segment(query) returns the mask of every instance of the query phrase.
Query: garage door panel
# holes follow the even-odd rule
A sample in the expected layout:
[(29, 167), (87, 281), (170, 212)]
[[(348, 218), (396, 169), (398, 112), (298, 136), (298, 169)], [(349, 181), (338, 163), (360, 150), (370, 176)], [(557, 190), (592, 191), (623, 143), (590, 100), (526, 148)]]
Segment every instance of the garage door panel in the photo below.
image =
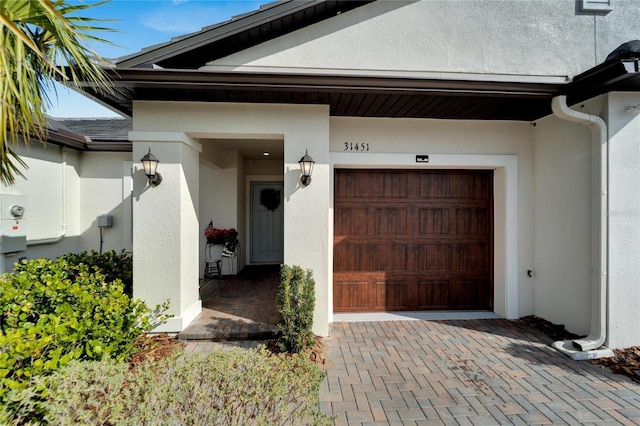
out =
[(455, 211), (456, 235), (463, 236), (488, 236), (490, 227), (489, 220), (489, 213), (487, 208), (457, 208)]
[[(339, 312), (399, 310), (488, 309), (493, 305), (493, 224), (492, 171), (474, 170), (336, 170), (334, 198), (334, 309)], [(343, 290), (339, 286), (350, 282), (359, 283)], [(361, 294), (353, 295), (358, 290)]]
[(491, 189), (485, 175), (477, 173), (470, 172), (466, 173), (454, 174), (449, 175), (449, 198), (476, 199), (489, 199), (491, 193)]
[(375, 248), (374, 256), (371, 268), (372, 271), (408, 271), (408, 246), (405, 244), (387, 244), (378, 244)]
[(449, 280), (419, 280), (417, 284), (418, 289), (417, 290), (417, 309), (421, 310), (430, 309), (446, 309), (450, 308), (449, 291), (451, 285)]
[(467, 244), (459, 244), (456, 251), (457, 269), (458, 272), (474, 273), (486, 274), (489, 270), (488, 254), (489, 248), (487, 244), (476, 244), (471, 243)]
[(376, 230), (376, 234), (381, 235), (392, 235), (390, 234), (401, 235), (407, 233), (407, 221), (408, 213), (406, 208), (375, 208), (373, 213), (374, 219), (374, 229)]
[(489, 287), (486, 280), (479, 279), (477, 280), (458, 280), (453, 287), (454, 300), (452, 301), (452, 305), (457, 309), (491, 309), (490, 297), (488, 297), (487, 291)]
[(360, 207), (343, 207), (335, 210), (335, 235), (366, 235), (368, 231), (368, 209)]
[(387, 280), (385, 281), (378, 281), (374, 282), (375, 296), (375, 309), (378, 310), (382, 309), (399, 310), (405, 309), (408, 304), (408, 285), (406, 281), (395, 281)]
[(369, 281), (336, 281), (334, 294), (335, 308), (338, 311), (366, 310), (369, 306), (368, 296), (369, 292), (368, 289), (369, 285)]
[(379, 171), (345, 170), (336, 175), (335, 183), (335, 200), (346, 199), (379, 198), (406, 198), (408, 193), (408, 177), (405, 172)]
[(431, 173), (427, 172), (420, 175), (418, 180), (419, 184), (419, 188), (418, 193), (421, 198), (450, 198), (450, 184), (448, 175), (439, 173)]
[(358, 244), (350, 244), (342, 243), (334, 246), (334, 271), (338, 272), (345, 271), (370, 271), (371, 269), (372, 248), (366, 243)]
[(449, 233), (449, 208), (419, 208), (419, 234), (438, 235), (444, 235)]
[(428, 271), (433, 272), (449, 272), (453, 270), (453, 256), (454, 250), (452, 244), (418, 244), (417, 271), (422, 272)]

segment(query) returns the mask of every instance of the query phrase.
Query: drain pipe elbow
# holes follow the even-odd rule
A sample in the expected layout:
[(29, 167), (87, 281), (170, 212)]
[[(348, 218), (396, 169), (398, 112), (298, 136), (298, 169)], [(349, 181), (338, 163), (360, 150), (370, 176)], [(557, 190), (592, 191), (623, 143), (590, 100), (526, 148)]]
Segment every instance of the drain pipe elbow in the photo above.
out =
[(584, 125), (591, 129), (594, 140), (598, 145), (600, 150), (599, 161), (599, 173), (600, 177), (599, 190), (600, 196), (598, 200), (599, 214), (599, 228), (597, 256), (594, 252), (594, 261), (597, 257), (597, 278), (592, 279), (591, 300), (591, 319), (590, 332), (587, 337), (572, 341), (573, 346), (581, 351), (590, 351), (600, 348), (606, 340), (607, 326), (607, 303), (608, 281), (607, 271), (608, 263), (608, 224), (607, 220), (608, 212), (608, 149), (607, 126), (604, 120), (600, 117), (573, 110), (567, 106), (565, 94), (552, 99), (552, 111), (560, 119)]

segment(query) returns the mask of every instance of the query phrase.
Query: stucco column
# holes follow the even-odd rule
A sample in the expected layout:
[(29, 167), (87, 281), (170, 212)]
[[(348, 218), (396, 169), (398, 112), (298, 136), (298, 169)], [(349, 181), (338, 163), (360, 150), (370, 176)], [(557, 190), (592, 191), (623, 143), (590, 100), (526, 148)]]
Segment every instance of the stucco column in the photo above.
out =
[(606, 345), (613, 349), (640, 345), (640, 317), (638, 313), (638, 302), (640, 298), (640, 261), (640, 176), (640, 111), (636, 105), (640, 104), (640, 93), (610, 93), (608, 99), (609, 151), (609, 216), (609, 233), (608, 237), (609, 257), (608, 280), (609, 284), (608, 301), (608, 329)]
[[(329, 256), (332, 249), (332, 231), (330, 227), (330, 207), (329, 122), (328, 109), (319, 111), (317, 107), (305, 114), (301, 113), (296, 119), (296, 126), (287, 127), (284, 144), (284, 182), (286, 194), (284, 216), (284, 263), (290, 265), (299, 265), (304, 268), (312, 270), (316, 285), (316, 308), (314, 313), (313, 330), (316, 335), (329, 336), (330, 294), (332, 283), (332, 272), (329, 268)], [(300, 181), (300, 170), (299, 161), (307, 152), (315, 161), (311, 184), (304, 187)]]
[[(181, 332), (201, 311), (201, 302), (199, 298), (199, 253), (198, 249), (199, 233), (198, 211), (199, 195), (199, 155), (202, 146), (182, 132), (132, 132), (128, 133), (133, 145), (133, 184), (133, 289), (134, 297), (142, 300), (151, 308), (170, 299), (170, 313), (175, 316), (157, 328), (153, 332)], [(158, 171), (162, 177), (162, 183), (154, 187), (149, 184), (139, 160), (150, 149), (159, 161)]]

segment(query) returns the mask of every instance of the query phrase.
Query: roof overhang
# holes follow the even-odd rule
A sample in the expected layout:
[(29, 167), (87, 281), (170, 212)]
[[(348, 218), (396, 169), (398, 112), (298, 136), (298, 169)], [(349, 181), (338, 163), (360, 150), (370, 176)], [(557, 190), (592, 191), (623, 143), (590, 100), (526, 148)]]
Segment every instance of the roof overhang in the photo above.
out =
[(91, 140), (85, 136), (62, 128), (56, 124), (55, 119), (49, 119), (47, 124), (46, 135), (46, 142), (56, 145), (79, 151), (90, 151), (128, 152), (132, 151), (132, 143), (129, 141), (105, 141), (107, 140), (95, 141)]
[(314, 74), (229, 72), (190, 70), (145, 69), (141, 68), (107, 69), (113, 91), (107, 94), (98, 93), (89, 86), (80, 84), (81, 89), (123, 114), (132, 116), (133, 100), (257, 103), (312, 104), (329, 105), (331, 116), (460, 119), (533, 121), (551, 114), (551, 98), (566, 93), (570, 105), (613, 91), (640, 91), (640, 59), (622, 59), (601, 64), (575, 77), (571, 83), (547, 82), (522, 82), (511, 80), (415, 78), (372, 76)]
[(82, 89), (122, 113), (131, 116), (133, 100), (260, 103), (309, 104), (329, 104), (331, 116), (504, 120), (531, 121), (551, 113), (550, 99), (565, 90), (567, 85), (558, 83), (502, 81), (459, 79), (413, 78), (370, 76), (305, 74), (279, 74), (131, 68), (107, 70), (113, 90), (110, 94), (98, 94), (90, 87), (81, 85)]
[(640, 92), (640, 58), (632, 58), (606, 62), (588, 70), (581, 74), (577, 75), (567, 89), (568, 100), (571, 105), (580, 102), (593, 98), (602, 94), (615, 91), (628, 92)]

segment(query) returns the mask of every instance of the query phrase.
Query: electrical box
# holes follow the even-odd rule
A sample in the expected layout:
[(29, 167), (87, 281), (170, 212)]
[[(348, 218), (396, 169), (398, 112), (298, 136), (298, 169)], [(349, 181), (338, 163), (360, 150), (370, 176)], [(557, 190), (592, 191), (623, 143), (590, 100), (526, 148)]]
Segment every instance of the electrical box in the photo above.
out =
[(104, 214), (97, 217), (97, 223), (98, 227), (103, 228), (109, 228), (113, 226), (113, 215)]
[(7, 195), (0, 195), (0, 253), (12, 253), (26, 250), (26, 237), (27, 231), (26, 206), (27, 196)]

